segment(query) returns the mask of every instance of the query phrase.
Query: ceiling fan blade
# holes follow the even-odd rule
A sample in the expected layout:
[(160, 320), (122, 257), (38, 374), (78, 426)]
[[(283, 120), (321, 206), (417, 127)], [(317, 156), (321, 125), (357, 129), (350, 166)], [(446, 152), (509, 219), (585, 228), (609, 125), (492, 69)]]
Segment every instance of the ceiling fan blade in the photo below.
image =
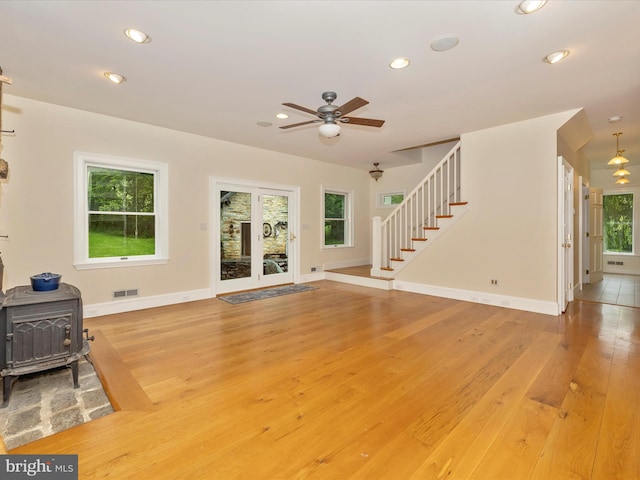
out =
[(343, 116), (359, 108), (368, 104), (369, 102), (359, 97), (356, 97), (351, 100), (337, 109)]
[(283, 103), (282, 105), (302, 111), (313, 115), (317, 115), (317, 112), (313, 110), (291, 103)]
[(378, 127), (380, 127), (386, 122), (383, 120), (371, 119), (367, 118), (349, 117), (341, 117), (340, 120), (345, 121), (350, 124), (359, 125)]
[(281, 129), (287, 129), (304, 125), (320, 122), (322, 120), (316, 119), (318, 120), (314, 120), (297, 123), (283, 126), (278, 127)]

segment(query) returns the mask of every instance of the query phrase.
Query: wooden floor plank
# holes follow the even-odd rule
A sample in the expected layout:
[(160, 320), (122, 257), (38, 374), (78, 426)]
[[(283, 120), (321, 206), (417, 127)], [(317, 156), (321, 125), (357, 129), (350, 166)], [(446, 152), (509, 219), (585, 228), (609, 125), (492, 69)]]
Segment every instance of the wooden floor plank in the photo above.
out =
[(640, 341), (640, 310), (573, 302), (565, 315), (555, 317), (398, 291), (386, 291), (320, 280), (315, 291), (237, 305), (214, 299), (89, 319), (84, 324), (101, 340), (94, 342), (94, 362), (110, 386), (126, 375), (139, 386), (119, 399), (123, 410), (10, 451), (23, 454), (79, 454), (80, 479), (121, 479), (136, 478), (208, 480), (229, 479), (265, 480), (298, 478), (391, 480), (434, 477), (495, 479), (507, 472), (542, 478), (627, 478), (638, 466), (638, 415), (627, 412), (638, 403), (637, 346)]
[(519, 405), (514, 415), (510, 418), (477, 467), (469, 478), (475, 480), (500, 479), (519, 480), (529, 479), (534, 467), (545, 444), (553, 424), (558, 416), (558, 410), (545, 404), (524, 398)]
[(640, 478), (640, 457), (637, 452), (640, 445), (640, 384), (634, 380), (640, 371), (640, 341), (622, 333), (616, 340), (611, 378), (607, 396), (594, 469), (593, 478), (619, 479), (634, 478)]
[(599, 441), (606, 396), (612, 369), (612, 360), (617, 330), (617, 318), (608, 325), (601, 324), (597, 334), (590, 336), (575, 375), (566, 388), (566, 394), (560, 409), (560, 413), (551, 430), (549, 436), (531, 476), (532, 479), (548, 479), (555, 475), (561, 478), (591, 478), (594, 461)]
[(468, 478), (474, 471), (506, 423), (516, 411), (524, 395), (560, 341), (560, 335), (542, 332), (511, 366), (475, 404), (469, 412), (416, 471), (411, 478), (432, 478), (443, 479)]

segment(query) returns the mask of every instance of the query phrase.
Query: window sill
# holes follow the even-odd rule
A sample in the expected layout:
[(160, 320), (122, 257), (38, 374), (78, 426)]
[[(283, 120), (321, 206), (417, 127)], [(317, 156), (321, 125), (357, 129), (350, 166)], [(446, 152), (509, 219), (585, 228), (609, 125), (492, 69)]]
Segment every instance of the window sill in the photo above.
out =
[(130, 259), (113, 261), (115, 260), (84, 262), (75, 263), (74, 266), (77, 270), (85, 270), (107, 268), (132, 267), (137, 266), (143, 266), (165, 264), (170, 260), (167, 258), (154, 258), (152, 259)]
[(349, 248), (354, 248), (354, 246), (352, 245), (332, 245), (330, 246), (324, 246), (323, 245), (322, 250), (331, 250)]

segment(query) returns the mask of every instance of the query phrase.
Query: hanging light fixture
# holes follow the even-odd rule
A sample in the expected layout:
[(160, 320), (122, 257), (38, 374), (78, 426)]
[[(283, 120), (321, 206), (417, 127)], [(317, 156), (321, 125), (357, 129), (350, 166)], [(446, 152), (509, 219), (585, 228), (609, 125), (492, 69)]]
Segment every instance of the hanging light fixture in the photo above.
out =
[(629, 183), (629, 180), (623, 176), (622, 176), (614, 183), (619, 184), (625, 184)]
[(613, 176), (621, 177), (625, 176), (630, 175), (630, 172), (627, 170), (621, 165), (613, 174)]
[(622, 132), (612, 134), (617, 137), (616, 138), (616, 156), (611, 159), (608, 163), (608, 165), (621, 165), (629, 162), (629, 160), (622, 156), (622, 153), (626, 150), (620, 150), (619, 147), (619, 136), (622, 135)]
[(380, 177), (381, 178), (384, 171), (380, 169), (379, 168), (379, 163), (375, 163), (373, 164), (375, 168), (373, 170), (369, 171), (370, 176), (377, 181)]

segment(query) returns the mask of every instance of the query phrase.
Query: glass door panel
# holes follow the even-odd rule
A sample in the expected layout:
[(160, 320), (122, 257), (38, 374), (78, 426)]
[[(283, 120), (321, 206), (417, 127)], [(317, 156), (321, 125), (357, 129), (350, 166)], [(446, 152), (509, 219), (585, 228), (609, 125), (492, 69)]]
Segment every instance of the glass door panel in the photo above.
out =
[(289, 260), (288, 256), (289, 248), (289, 199), (288, 195), (263, 194), (262, 197), (263, 245), (262, 243), (263, 257), (263, 275), (269, 275), (286, 274), (289, 270)]
[(252, 193), (248, 192), (225, 190), (219, 190), (220, 204), (220, 275), (219, 280), (225, 282), (239, 279), (252, 277), (252, 197)]

